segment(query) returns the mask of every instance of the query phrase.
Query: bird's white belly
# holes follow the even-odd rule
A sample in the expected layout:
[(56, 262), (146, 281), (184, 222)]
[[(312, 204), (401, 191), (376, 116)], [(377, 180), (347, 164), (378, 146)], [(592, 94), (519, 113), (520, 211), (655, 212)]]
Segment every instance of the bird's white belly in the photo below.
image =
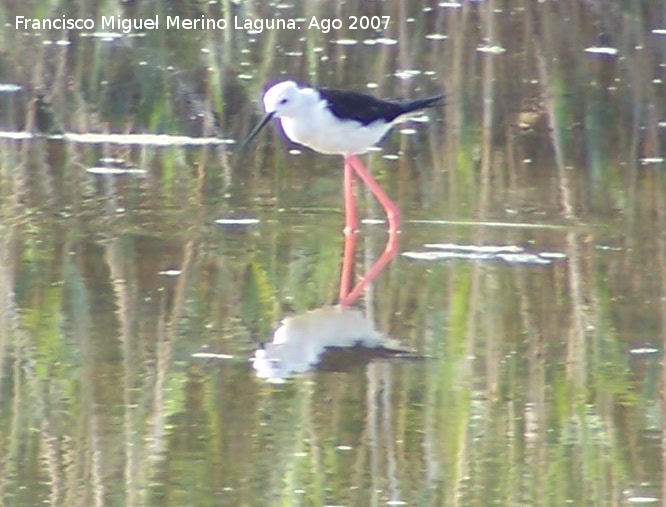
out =
[(326, 154), (339, 154), (343, 155), (364, 153), (371, 147), (378, 143), (390, 128), (391, 124), (381, 121), (365, 126), (353, 120), (341, 120), (334, 116), (327, 110), (313, 111), (312, 116), (293, 118), (282, 117), (281, 121), (285, 134), (293, 141), (311, 148), (318, 152)]

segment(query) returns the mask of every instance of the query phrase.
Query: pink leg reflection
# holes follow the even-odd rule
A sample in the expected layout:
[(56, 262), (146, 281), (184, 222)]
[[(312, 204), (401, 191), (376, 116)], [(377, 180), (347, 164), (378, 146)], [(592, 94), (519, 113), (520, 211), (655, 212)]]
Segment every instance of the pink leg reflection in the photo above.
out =
[[(400, 213), (398, 208), (390, 199), (358, 158), (354, 155), (347, 155), (344, 160), (344, 164), (345, 240), (340, 284), (339, 301), (342, 306), (349, 306), (354, 305), (364, 290), (380, 273), (398, 252), (398, 234), (400, 223)], [(386, 213), (389, 227), (389, 234), (386, 246), (383, 252), (367, 273), (354, 287), (350, 289), (354, 275), (353, 271), (357, 229), (357, 219), (353, 183), (354, 172), (362, 179), (382, 206)]]
[(353, 271), (356, 234), (345, 235), (345, 245), (342, 271), (341, 276), (340, 304), (343, 306), (350, 306), (356, 303), (363, 291), (380, 273), (395, 256), (399, 250), (398, 245), (398, 234), (394, 231), (390, 231), (385, 249), (377, 260), (365, 275), (352, 289), (347, 291), (353, 276)]
[(344, 234), (345, 238), (343, 258), (343, 262), (341, 272), (339, 299), (341, 305), (346, 306), (353, 304), (355, 302), (346, 303), (347, 296), (352, 292), (351, 288), (354, 277), (354, 260), (357, 231), (350, 232), (345, 228)]

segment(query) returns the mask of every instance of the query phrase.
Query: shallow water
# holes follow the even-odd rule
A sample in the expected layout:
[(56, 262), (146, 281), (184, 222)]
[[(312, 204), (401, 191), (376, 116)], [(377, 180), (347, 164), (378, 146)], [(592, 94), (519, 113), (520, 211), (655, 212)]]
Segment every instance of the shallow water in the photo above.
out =
[[(205, 14), (262, 18), (390, 16), (387, 30), (282, 30), (166, 30), (118, 35), (2, 28), (0, 62), (0, 395), (1, 503), (14, 506), (55, 505), (628, 505), (664, 502), (664, 351), (666, 314), (665, 97), (663, 84), (665, 4), (609, 2), (603, 9), (577, 2), (504, 3), (488, 1), (420, 5), (398, 1), (381, 3), (207, 4)], [(284, 318), (338, 303), (343, 248), (342, 160), (303, 151), (269, 128), (243, 153), (235, 147), (261, 115), (257, 101), (265, 84), (287, 77), (387, 96), (425, 96), (447, 91), (447, 107), (401, 127), (364, 160), (404, 213), (398, 253), (357, 303), (376, 330), (410, 351), (408, 358), (357, 350), (323, 358), (322, 366), (277, 384), (258, 377), (249, 359)], [(361, 227), (356, 241), (356, 275), (361, 276), (381, 253), (388, 238), (381, 211), (359, 185)], [(127, 17), (162, 15), (198, 16), (203, 6), (180, 2), (167, 7), (132, 4), (115, 6)], [(5, 15), (39, 17), (40, 7), (9, 2)], [(84, 3), (70, 8), (95, 20), (114, 9)]]

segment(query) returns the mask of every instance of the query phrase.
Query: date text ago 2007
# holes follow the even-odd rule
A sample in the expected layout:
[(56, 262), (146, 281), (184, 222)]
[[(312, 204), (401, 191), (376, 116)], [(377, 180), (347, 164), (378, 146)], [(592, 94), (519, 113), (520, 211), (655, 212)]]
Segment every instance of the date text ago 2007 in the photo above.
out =
[[(348, 16), (346, 25), (349, 30), (368, 29), (382, 30), (388, 28), (390, 21), (390, 16)], [(310, 20), (307, 29), (320, 29), (323, 33), (327, 33), (332, 29), (337, 30), (343, 28), (343, 20), (339, 18), (318, 18), (314, 15)]]

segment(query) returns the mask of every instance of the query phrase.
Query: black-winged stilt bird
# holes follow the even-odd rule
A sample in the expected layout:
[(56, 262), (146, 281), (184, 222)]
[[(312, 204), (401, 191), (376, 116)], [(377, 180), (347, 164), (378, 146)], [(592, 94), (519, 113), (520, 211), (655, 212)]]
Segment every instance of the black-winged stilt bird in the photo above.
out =
[(444, 95), (406, 101), (384, 100), (356, 92), (321, 88), (299, 87), (294, 81), (283, 81), (269, 88), (264, 95), (263, 101), (266, 114), (261, 122), (253, 129), (242, 146), (247, 145), (272, 118), (276, 117), (280, 119), (285, 134), (293, 141), (311, 148), (319, 153), (344, 155), (345, 232), (350, 233), (356, 230), (357, 224), (353, 188), (353, 171), (357, 174), (369, 188), (386, 212), (390, 232), (397, 232), (400, 224), (400, 211), (385, 193), (356, 155), (363, 153), (380, 141), (394, 125), (406, 119), (410, 113), (440, 104)]

